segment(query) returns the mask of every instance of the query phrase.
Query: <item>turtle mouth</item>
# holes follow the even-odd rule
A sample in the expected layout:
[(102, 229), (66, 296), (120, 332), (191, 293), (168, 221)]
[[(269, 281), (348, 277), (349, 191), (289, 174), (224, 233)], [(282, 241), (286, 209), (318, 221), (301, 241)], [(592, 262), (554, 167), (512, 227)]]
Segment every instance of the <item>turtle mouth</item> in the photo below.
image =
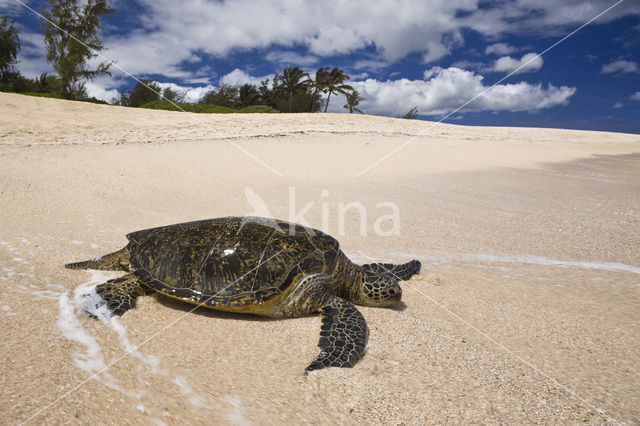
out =
[(402, 292), (398, 292), (395, 294), (390, 295), (390, 296), (384, 300), (385, 303), (383, 304), (388, 305), (392, 305), (396, 304), (400, 302), (402, 298)]
[(395, 289), (392, 289), (388, 290), (385, 298), (381, 300), (379, 306), (392, 306), (397, 304), (401, 301), (402, 297), (402, 290), (399, 288)]

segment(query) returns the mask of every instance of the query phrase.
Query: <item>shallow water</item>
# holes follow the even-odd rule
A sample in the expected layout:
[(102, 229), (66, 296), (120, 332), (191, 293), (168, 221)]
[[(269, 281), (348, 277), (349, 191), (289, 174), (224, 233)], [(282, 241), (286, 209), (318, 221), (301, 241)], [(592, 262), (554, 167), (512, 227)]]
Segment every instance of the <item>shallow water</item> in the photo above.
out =
[[(118, 316), (113, 316), (100, 297), (95, 291), (95, 286), (123, 274), (89, 270), (91, 276), (88, 281), (75, 288), (72, 299), (66, 291), (59, 298), (59, 314), (57, 324), (65, 337), (85, 348), (73, 354), (73, 358), (77, 367), (90, 374), (90, 379), (98, 381), (106, 386), (132, 398), (139, 400), (139, 407), (145, 407), (142, 399), (150, 397), (153, 393), (145, 387), (141, 377), (139, 381), (140, 387), (132, 388), (127, 388), (120, 382), (109, 374), (109, 369), (114, 366), (124, 357), (131, 357), (148, 367), (148, 371), (152, 374), (169, 378), (186, 400), (195, 407), (206, 407), (206, 398), (196, 392), (185, 378), (174, 374), (165, 365), (164, 367), (158, 357), (141, 351), (141, 347), (155, 335), (151, 336), (140, 343), (133, 342), (128, 331)], [(84, 324), (95, 320), (88, 317), (87, 313), (93, 315), (106, 327), (116, 333), (123, 355), (115, 359), (105, 361), (100, 335), (90, 332)], [(146, 414), (152, 414), (152, 410), (144, 408)]]
[(452, 253), (432, 251), (408, 253), (402, 253), (394, 252), (382, 257), (387, 258), (399, 259), (398, 261), (415, 258), (442, 265), (448, 262), (453, 263), (478, 263), (483, 264), (487, 263), (491, 264), (495, 263), (506, 264), (525, 264), (536, 265), (546, 267), (569, 267), (581, 269), (588, 269), (614, 272), (619, 271), (640, 274), (640, 267), (617, 262), (594, 262), (579, 260), (569, 260), (555, 259), (542, 256), (526, 254), (484, 253)]

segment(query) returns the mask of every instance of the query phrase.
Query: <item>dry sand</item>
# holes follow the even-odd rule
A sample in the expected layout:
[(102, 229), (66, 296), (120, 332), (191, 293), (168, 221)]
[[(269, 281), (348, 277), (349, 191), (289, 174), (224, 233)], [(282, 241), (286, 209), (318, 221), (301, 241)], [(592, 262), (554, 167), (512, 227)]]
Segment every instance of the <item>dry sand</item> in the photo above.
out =
[[(0, 93), (0, 318), (2, 322), (0, 392), (1, 422), (133, 424), (434, 423), (640, 423), (640, 139), (638, 135), (544, 129), (469, 127), (356, 115), (313, 114), (279, 115), (200, 115), (105, 106)], [(200, 310), (155, 296), (140, 298), (137, 308), (116, 320), (99, 322), (79, 313), (77, 295), (106, 276), (62, 268), (63, 263), (97, 256), (124, 246), (126, 232), (158, 225), (212, 217), (254, 213), (258, 196), (273, 215), (288, 220), (292, 193), (298, 213), (311, 202), (304, 220), (327, 231), (340, 239), (343, 248), (355, 261), (421, 259), (423, 272), (404, 285), (403, 307), (397, 310), (361, 308), (371, 330), (368, 353), (353, 369), (325, 369), (303, 377), (302, 372), (316, 354), (320, 317), (276, 321)], [(393, 202), (400, 211), (400, 235), (375, 235), (374, 222), (390, 212), (383, 202)], [(363, 236), (355, 210), (348, 213), (342, 234), (338, 230), (339, 203), (360, 202), (368, 214)]]

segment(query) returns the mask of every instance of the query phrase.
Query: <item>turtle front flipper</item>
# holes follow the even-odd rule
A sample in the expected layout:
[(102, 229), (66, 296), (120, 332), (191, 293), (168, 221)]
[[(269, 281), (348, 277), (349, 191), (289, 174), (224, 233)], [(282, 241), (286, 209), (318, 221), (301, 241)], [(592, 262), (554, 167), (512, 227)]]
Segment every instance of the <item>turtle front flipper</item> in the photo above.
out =
[(334, 296), (321, 308), (322, 316), (322, 324), (319, 343), (320, 353), (314, 361), (305, 369), (305, 373), (327, 367), (353, 367), (362, 357), (365, 351), (368, 338), (368, 328), (365, 320), (361, 313), (350, 303)]
[[(115, 315), (121, 315), (128, 310), (134, 308), (136, 299), (139, 295), (147, 294), (146, 287), (142, 285), (136, 276), (131, 273), (119, 278), (110, 280), (102, 284), (96, 286), (96, 292), (104, 301), (108, 309)], [(95, 316), (92, 312), (88, 311), (90, 315)], [(95, 306), (97, 309), (99, 306)]]

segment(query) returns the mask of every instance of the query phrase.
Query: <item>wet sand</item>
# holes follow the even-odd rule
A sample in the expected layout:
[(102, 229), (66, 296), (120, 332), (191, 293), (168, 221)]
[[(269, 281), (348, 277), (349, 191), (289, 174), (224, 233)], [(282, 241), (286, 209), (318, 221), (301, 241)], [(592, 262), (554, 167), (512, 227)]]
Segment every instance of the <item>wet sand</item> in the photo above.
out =
[[(103, 106), (0, 93), (0, 312), (4, 335), (0, 343), (0, 410), (6, 423), (59, 424), (102, 423), (156, 424), (409, 423), (640, 423), (640, 198), (640, 136), (634, 135), (542, 129), (478, 128), (367, 116), (322, 114), (270, 115), (198, 115)], [(316, 354), (320, 317), (274, 320), (218, 313), (154, 296), (139, 298), (137, 307), (118, 319), (99, 321), (83, 316), (78, 307), (85, 290), (107, 278), (107, 274), (65, 270), (62, 264), (98, 256), (124, 246), (127, 232), (153, 226), (220, 216), (254, 214), (258, 198), (273, 216), (285, 219), (311, 203), (304, 220), (336, 236), (347, 254), (356, 262), (422, 260), (422, 274), (403, 284), (403, 304), (397, 309), (360, 308), (371, 329), (367, 355), (352, 369), (325, 369), (303, 377), (303, 370)], [(375, 221), (391, 211), (383, 203), (395, 203), (400, 214), (399, 235), (375, 235)], [(346, 213), (343, 232), (338, 228), (339, 203), (359, 202), (367, 212), (363, 236), (356, 212)]]

